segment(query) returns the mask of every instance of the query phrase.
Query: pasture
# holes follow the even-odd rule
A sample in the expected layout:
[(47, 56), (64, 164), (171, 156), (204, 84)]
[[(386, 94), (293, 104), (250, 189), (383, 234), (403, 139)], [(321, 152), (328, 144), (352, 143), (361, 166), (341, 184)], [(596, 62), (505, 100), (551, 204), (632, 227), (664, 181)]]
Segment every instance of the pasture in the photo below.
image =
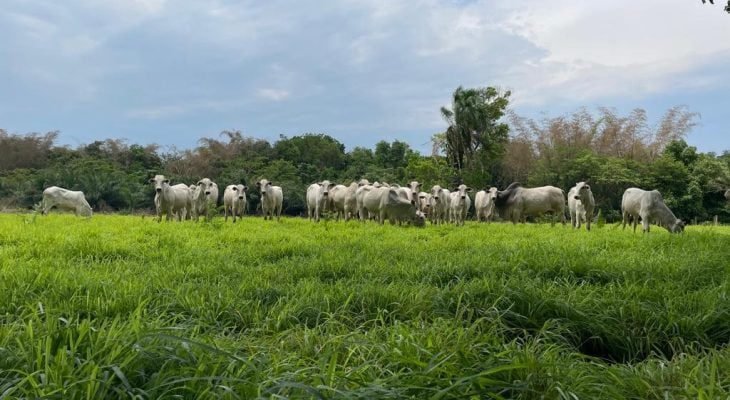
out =
[(730, 227), (688, 227), (684, 235), (672, 235), (657, 226), (647, 236), (609, 224), (589, 232), (559, 226), (467, 223), (465, 227), (443, 226), (411, 227), (326, 221), (315, 224), (302, 219), (285, 218), (279, 223), (248, 216), (234, 225), (217, 218), (211, 222), (159, 223), (137, 216), (95, 215), (91, 220), (56, 214), (43, 216), (0, 214), (0, 398), (394, 398), (444, 399), (449, 398), (725, 398), (730, 396), (730, 306), (729, 294)]

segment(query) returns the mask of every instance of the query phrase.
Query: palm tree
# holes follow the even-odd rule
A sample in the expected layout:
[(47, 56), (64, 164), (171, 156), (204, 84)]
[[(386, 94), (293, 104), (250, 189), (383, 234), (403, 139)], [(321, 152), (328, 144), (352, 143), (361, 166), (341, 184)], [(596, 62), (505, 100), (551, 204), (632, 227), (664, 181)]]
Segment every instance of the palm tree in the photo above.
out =
[(504, 114), (508, 103), (509, 91), (501, 93), (493, 87), (466, 89), (460, 86), (454, 91), (451, 108), (441, 107), (441, 115), (449, 125), (444, 133), (445, 139), (444, 145), (448, 159), (457, 170), (462, 170), (473, 160), (476, 153), (480, 151), (492, 156), (503, 146), (507, 139), (508, 125), (497, 122)]

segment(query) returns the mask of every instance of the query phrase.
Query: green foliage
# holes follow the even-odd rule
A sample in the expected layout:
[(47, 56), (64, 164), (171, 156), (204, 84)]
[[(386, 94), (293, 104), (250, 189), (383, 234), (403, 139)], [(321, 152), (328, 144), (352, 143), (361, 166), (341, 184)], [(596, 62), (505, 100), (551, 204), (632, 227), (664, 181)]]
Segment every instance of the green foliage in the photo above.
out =
[(493, 87), (463, 89), (460, 85), (453, 94), (451, 110), (442, 106), (441, 112), (442, 116), (449, 124), (444, 139), (444, 145), (447, 156), (459, 172), (465, 169), (478, 169), (483, 173), (488, 167), (487, 163), (501, 155), (508, 140), (509, 125), (497, 122), (504, 116), (509, 101), (510, 91), (502, 93)]
[(155, 223), (150, 218), (98, 215), (89, 220), (55, 213), (26, 224), (24, 216), (0, 214), (0, 391), (6, 398), (460, 398), (727, 398), (730, 394), (729, 306), (727, 300), (730, 229), (723, 227), (689, 227), (681, 237), (659, 230), (643, 236), (608, 226), (588, 232), (559, 227), (467, 223), (465, 227), (435, 226), (419, 229), (352, 223), (315, 224), (287, 217), (280, 223), (247, 217), (236, 223)]

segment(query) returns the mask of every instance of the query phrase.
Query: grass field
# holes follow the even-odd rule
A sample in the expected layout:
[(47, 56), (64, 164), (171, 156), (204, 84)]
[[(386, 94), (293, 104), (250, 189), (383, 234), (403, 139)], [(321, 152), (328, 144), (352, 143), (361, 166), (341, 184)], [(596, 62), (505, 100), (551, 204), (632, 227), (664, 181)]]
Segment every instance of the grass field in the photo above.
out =
[(454, 398), (727, 398), (730, 394), (730, 305), (729, 297), (730, 227), (689, 227), (684, 235), (670, 235), (659, 227), (646, 236), (609, 225), (589, 232), (548, 225), (467, 224), (464, 228), (445, 226), (420, 229), (327, 221), (316, 224), (300, 219), (284, 219), (279, 223), (249, 217), (232, 226), (218, 219), (210, 223), (156, 223), (150, 218), (98, 215), (89, 220), (56, 214), (46, 217), (0, 214), (0, 398), (401, 398), (435, 399)]

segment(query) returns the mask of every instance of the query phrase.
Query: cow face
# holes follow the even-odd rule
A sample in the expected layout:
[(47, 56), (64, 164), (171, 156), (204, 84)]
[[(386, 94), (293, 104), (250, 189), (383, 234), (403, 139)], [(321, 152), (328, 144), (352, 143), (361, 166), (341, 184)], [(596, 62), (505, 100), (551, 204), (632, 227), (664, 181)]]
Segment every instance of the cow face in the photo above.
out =
[(244, 185), (241, 184), (233, 186), (232, 190), (236, 192), (236, 196), (237, 196), (239, 200), (243, 200), (245, 197), (245, 192), (248, 188)]
[(458, 192), (460, 194), (458, 195), (462, 200), (466, 199), (467, 194), (465, 193), (473, 191), (472, 190), (472, 188), (465, 186), (467, 185), (462, 184), (455, 188), (454, 192)]
[(329, 192), (334, 185), (334, 184), (327, 180), (325, 180), (319, 183), (319, 184), (322, 188), (322, 192), (323, 196), (328, 197), (329, 193)]
[(211, 194), (212, 189), (215, 185), (214, 181), (213, 183), (209, 178), (204, 178), (197, 182), (197, 185), (201, 187), (204, 192), (206, 196)]
[(369, 180), (365, 179), (361, 179), (361, 180), (357, 182), (358, 187), (367, 186), (365, 185), (370, 185), (370, 184)]
[(265, 197), (266, 195), (267, 190), (272, 186), (271, 182), (265, 179), (262, 179), (256, 183), (257, 186), (259, 190), (262, 197)]
[(155, 177), (150, 179), (149, 182), (152, 183), (157, 193), (161, 193), (164, 187), (169, 185), (169, 179), (167, 179), (162, 175), (156, 175)]
[(422, 184), (416, 181), (411, 181), (408, 186), (413, 192), (414, 193), (419, 193), (421, 190)]
[(493, 202), (494, 201), (496, 200), (497, 196), (498, 189), (496, 187), (492, 187), (488, 189), (487, 193), (488, 199)]

